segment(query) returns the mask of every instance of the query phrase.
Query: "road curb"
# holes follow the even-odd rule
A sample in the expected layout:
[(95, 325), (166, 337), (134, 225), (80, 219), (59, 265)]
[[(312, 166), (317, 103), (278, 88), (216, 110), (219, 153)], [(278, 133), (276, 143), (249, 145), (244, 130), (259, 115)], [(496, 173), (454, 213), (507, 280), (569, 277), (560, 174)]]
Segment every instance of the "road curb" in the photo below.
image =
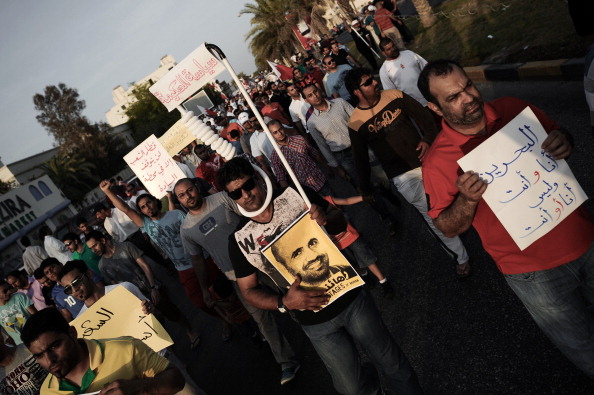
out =
[(497, 81), (534, 80), (554, 80), (581, 81), (583, 78), (584, 62), (584, 58), (574, 58), (570, 59), (562, 59), (521, 63), (495, 64), (484, 64), (464, 68), (469, 77), (474, 81), (478, 82)]

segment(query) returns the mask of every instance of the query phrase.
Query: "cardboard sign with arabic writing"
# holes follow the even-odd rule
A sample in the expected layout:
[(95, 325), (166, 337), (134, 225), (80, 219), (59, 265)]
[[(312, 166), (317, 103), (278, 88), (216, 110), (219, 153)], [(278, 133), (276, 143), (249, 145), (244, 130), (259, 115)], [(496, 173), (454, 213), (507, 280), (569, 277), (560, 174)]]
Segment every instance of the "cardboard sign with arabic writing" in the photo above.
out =
[(169, 130), (162, 135), (159, 139), (163, 146), (170, 156), (176, 155), (185, 147), (195, 140), (196, 138), (181, 120), (178, 120)]
[(129, 336), (139, 339), (157, 352), (173, 344), (172, 339), (156, 318), (152, 315), (143, 314), (140, 300), (134, 295), (122, 286), (118, 286), (101, 298), (86, 311), (69, 324), (76, 328), (78, 337), (85, 339), (105, 339)]
[(531, 109), (528, 107), (499, 131), (457, 162), (463, 170), (476, 172), (488, 185), (483, 198), (522, 251), (551, 230), (584, 202), (588, 198), (571, 171), (565, 160), (554, 160), (540, 147), (548, 135)]
[(211, 54), (204, 43), (185, 58), (157, 82), (149, 88), (150, 92), (170, 111), (174, 109), (223, 71), (226, 68)]
[(126, 155), (124, 159), (129, 166), (150, 193), (159, 199), (166, 195), (166, 191), (172, 189), (176, 181), (185, 177), (185, 175), (160, 142), (153, 134)]
[(280, 287), (286, 287), (294, 282), (296, 275), (300, 275), (302, 279), (301, 286), (306, 289), (324, 290), (330, 297), (329, 305), (343, 295), (354, 288), (361, 286), (365, 283), (328, 236), (316, 222), (311, 219), (307, 211), (286, 230), (262, 250), (269, 263), (279, 272), (287, 282), (286, 284), (276, 284)]

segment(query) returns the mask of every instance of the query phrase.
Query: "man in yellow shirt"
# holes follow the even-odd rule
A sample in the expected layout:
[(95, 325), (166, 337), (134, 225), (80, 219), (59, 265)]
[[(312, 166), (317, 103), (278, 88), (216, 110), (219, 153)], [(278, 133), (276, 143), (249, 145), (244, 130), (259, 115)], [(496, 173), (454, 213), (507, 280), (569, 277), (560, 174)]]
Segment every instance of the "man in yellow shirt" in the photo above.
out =
[(184, 378), (177, 368), (169, 366), (167, 359), (154, 352), (140, 340), (129, 337), (101, 340), (91, 340), (77, 339), (75, 328), (70, 326), (56, 309), (44, 309), (30, 318), (23, 328), (21, 336), (22, 340), (39, 364), (50, 373), (41, 387), (40, 394), (81, 394), (99, 391), (103, 393), (125, 394), (130, 393), (171, 394), (179, 392), (184, 386)]

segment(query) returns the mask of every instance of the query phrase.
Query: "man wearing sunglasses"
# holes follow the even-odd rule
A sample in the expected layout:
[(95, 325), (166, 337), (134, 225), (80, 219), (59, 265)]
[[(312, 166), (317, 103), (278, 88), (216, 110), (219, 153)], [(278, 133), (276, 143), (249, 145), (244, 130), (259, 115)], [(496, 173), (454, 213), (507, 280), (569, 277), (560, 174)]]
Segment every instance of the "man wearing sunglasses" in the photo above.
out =
[[(273, 191), (273, 199), (260, 214), (250, 218), (242, 218), (235, 232), (229, 239), (229, 252), (237, 278), (238, 285), (245, 299), (251, 304), (263, 310), (277, 310), (282, 313), (289, 313), (301, 326), (330, 372), (336, 390), (342, 394), (381, 393), (377, 376), (369, 374), (361, 365), (355, 342), (362, 346), (376, 366), (383, 374), (392, 392), (400, 394), (422, 394), (416, 375), (405, 356), (386, 328), (373, 301), (367, 291), (359, 287), (349, 291), (326, 307), (329, 298), (324, 291), (306, 290), (300, 287), (301, 279), (298, 275), (288, 289), (272, 284), (269, 288), (262, 287), (257, 279), (266, 273), (277, 284), (286, 284), (284, 278), (266, 259), (260, 250), (271, 242), (308, 209), (298, 192), (290, 188)], [(237, 204), (247, 211), (256, 211), (264, 205), (266, 194), (261, 178), (244, 158), (234, 158), (226, 163), (219, 173), (219, 179), (230, 197), (236, 200)], [(309, 218), (325, 228), (329, 234), (337, 234), (346, 229), (346, 221), (341, 212), (304, 185), (306, 193), (312, 204), (309, 210)]]
[(84, 303), (77, 316), (82, 314), (102, 297), (121, 284), (123, 286), (141, 300), (141, 305), (144, 314), (152, 314), (155, 310), (155, 305), (149, 301), (135, 284), (128, 282), (119, 282), (112, 285), (103, 285), (97, 284), (92, 280), (93, 274), (80, 259), (73, 261), (69, 261), (61, 270), (58, 275), (58, 281), (62, 286), (66, 295), (71, 295)]
[(98, 266), (101, 257), (94, 253), (91, 249), (87, 247), (86, 243), (81, 242), (79, 238), (76, 234), (70, 232), (65, 234), (62, 238), (63, 242), (66, 247), (72, 254), (72, 260), (83, 260), (92, 271), (101, 277), (101, 274)]
[(327, 73), (324, 79), (324, 88), (327, 95), (336, 98), (341, 98), (348, 101), (352, 97), (344, 85), (344, 80), (346, 73), (352, 68), (350, 65), (346, 64), (337, 65), (336, 60), (331, 56), (325, 56), (323, 59), (323, 64)]
[[(70, 294), (66, 294), (64, 291), (64, 287), (59, 283), (59, 278), (58, 276), (63, 266), (59, 261), (54, 258), (48, 258), (42, 262), (40, 267), (48, 280), (49, 281), (54, 284), (51, 291), (51, 295), (57, 308), (65, 319), (69, 322), (78, 315), (84, 304), (79, 300), (75, 298)], [(93, 272), (93, 276), (92, 281), (100, 286), (104, 285), (103, 281), (98, 275)]]
[[(449, 238), (436, 228), (426, 211), (428, 206), (422, 180), (421, 163), (430, 145), (437, 134), (437, 129), (431, 113), (413, 98), (399, 90), (389, 90), (381, 91), (370, 70), (362, 68), (357, 68), (350, 71), (345, 79), (345, 83), (350, 92), (359, 99), (359, 104), (353, 112), (349, 121), (349, 133), (359, 180), (359, 185), (363, 198), (367, 201), (373, 201), (370, 179), (370, 169), (368, 148), (371, 148), (388, 177), (403, 197), (419, 211), (446, 252), (457, 261), (456, 273), (459, 278), (466, 278), (470, 273), (469, 256), (459, 237)], [(419, 135), (418, 126), (423, 135)]]
[[(182, 205), (188, 209), (188, 213), (181, 227), (181, 234), (184, 248), (192, 257), (192, 261), (203, 290), (207, 290), (209, 286), (204, 253), (206, 252), (228, 279), (232, 281), (233, 286), (239, 298), (255, 321), (269, 345), (277, 363), (281, 365), (281, 385), (290, 382), (295, 376), (299, 367), (294, 353), (286, 338), (281, 333), (271, 312), (256, 308), (248, 303), (243, 297), (237, 284), (228, 248), (229, 237), (233, 234), (240, 220), (239, 216), (234, 212), (236, 204), (237, 194), (218, 193), (214, 195), (203, 197), (190, 179), (182, 179), (177, 182), (174, 188), (174, 192)], [(212, 304), (211, 294), (203, 291), (204, 299), (207, 304)]]

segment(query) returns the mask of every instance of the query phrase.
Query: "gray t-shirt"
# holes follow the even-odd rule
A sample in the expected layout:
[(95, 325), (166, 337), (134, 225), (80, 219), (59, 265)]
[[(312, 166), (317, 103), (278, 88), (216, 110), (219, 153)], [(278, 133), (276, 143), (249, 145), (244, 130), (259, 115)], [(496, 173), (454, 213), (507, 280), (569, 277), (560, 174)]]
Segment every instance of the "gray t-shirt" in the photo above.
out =
[(191, 256), (185, 252), (182, 243), (180, 233), (180, 227), (185, 218), (185, 214), (179, 210), (166, 211), (166, 213), (160, 220), (152, 220), (144, 215), (143, 220), (143, 224), (142, 228), (149, 236), (166, 254), (173, 263), (178, 271), (184, 271), (192, 268)]
[(229, 204), (229, 197), (224, 193), (218, 193), (204, 198), (202, 210), (197, 214), (192, 214), (188, 213), (181, 227), (182, 243), (186, 252), (191, 255), (201, 255), (205, 256), (204, 251), (208, 253), (222, 272), (224, 272), (229, 279), (235, 280), (233, 268), (228, 251), (228, 238), (235, 230), (239, 222), (240, 217), (225, 206)]
[(115, 249), (113, 256), (110, 258), (102, 257), (99, 263), (99, 269), (106, 281), (111, 284), (116, 284), (122, 282), (127, 281), (137, 286), (145, 294), (150, 295), (150, 284), (144, 272), (138, 264), (136, 260), (144, 255), (143, 251), (130, 242), (126, 242), (118, 243), (114, 243)]
[(345, 64), (337, 66), (337, 70), (333, 73), (328, 73), (326, 81), (326, 91), (329, 95), (333, 95), (334, 93), (338, 93), (340, 97), (346, 100), (350, 99), (350, 94), (345, 86), (344, 80), (347, 73), (351, 68), (351, 67)]

